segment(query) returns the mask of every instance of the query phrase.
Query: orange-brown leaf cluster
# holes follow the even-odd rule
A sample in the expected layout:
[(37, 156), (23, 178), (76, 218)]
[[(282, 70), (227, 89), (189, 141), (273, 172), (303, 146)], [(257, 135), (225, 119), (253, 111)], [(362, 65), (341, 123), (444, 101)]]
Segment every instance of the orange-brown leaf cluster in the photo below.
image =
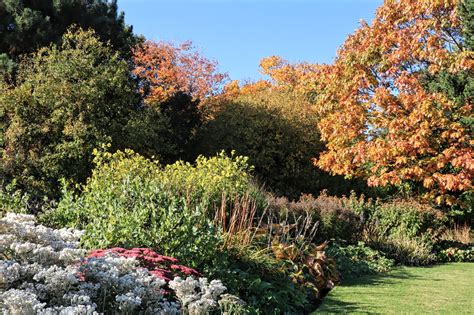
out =
[(287, 61), (277, 56), (271, 56), (261, 60), (260, 64), (261, 72), (270, 77), (274, 84), (276, 86), (280, 88), (288, 88), (296, 92), (308, 92), (315, 84), (319, 77), (320, 70), (322, 66), (317, 64), (303, 63), (291, 64)]
[(291, 64), (287, 61), (277, 56), (271, 56), (261, 60), (260, 65), (260, 72), (270, 78), (268, 79), (261, 79), (254, 82), (248, 82), (241, 85), (235, 80), (228, 83), (224, 88), (223, 92), (220, 96), (228, 100), (235, 98), (240, 95), (256, 95), (262, 92), (270, 90), (277, 92), (291, 92), (300, 95), (312, 91), (316, 81), (318, 80), (320, 70), (322, 66), (315, 64), (303, 63), (295, 64)]
[(135, 68), (133, 72), (136, 76), (145, 81), (149, 91), (143, 91), (146, 103), (162, 102), (179, 92), (185, 93), (190, 95), (195, 99), (203, 99), (218, 92), (222, 83), (225, 79), (226, 75), (217, 72), (217, 63), (204, 57), (194, 49), (191, 43), (187, 42), (177, 45), (165, 42), (158, 42), (146, 41), (144, 44), (135, 49), (134, 56)]

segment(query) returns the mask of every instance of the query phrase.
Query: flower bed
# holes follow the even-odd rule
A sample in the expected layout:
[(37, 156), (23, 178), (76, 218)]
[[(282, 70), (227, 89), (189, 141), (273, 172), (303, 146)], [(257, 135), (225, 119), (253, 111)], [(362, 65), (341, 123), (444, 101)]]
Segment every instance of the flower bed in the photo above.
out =
[(193, 276), (198, 277), (202, 275), (194, 269), (178, 264), (178, 259), (172, 257), (161, 255), (150, 249), (146, 248), (134, 248), (129, 250), (122, 248), (111, 248), (113, 249), (97, 250), (92, 251), (88, 256), (88, 258), (95, 258), (104, 257), (111, 255), (119, 257), (130, 258), (137, 260), (140, 267), (145, 268), (152, 274), (168, 282), (177, 277), (184, 277)]
[(86, 251), (78, 248), (81, 232), (73, 229), (54, 230), (41, 225), (37, 225), (33, 216), (8, 213), (0, 222), (0, 314), (54, 314), (139, 313), (180, 314), (184, 311), (191, 314), (205, 313), (230, 301), (242, 304), (240, 300), (224, 295), (226, 288), (219, 280), (208, 281), (195, 270), (178, 264), (177, 260), (171, 257), (162, 256), (149, 249), (139, 248), (129, 250), (118, 248), (94, 251), (86, 258)]

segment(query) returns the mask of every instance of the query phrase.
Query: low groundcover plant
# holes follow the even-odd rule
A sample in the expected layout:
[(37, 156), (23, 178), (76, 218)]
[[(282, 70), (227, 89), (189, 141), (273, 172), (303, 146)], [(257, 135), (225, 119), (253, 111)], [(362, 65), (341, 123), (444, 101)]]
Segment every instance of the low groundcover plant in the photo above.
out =
[[(118, 248), (107, 250), (96, 250), (86, 257), (86, 251), (78, 248), (82, 232), (74, 229), (63, 229), (57, 230), (36, 224), (35, 216), (8, 213), (0, 222), (0, 310), (1, 314), (125, 314), (138, 313), (155, 314), (198, 314), (207, 313), (219, 307), (221, 298), (228, 304), (229, 296), (222, 294), (227, 290), (220, 280), (209, 281), (193, 269), (179, 265), (175, 258), (162, 256), (149, 249), (139, 248), (129, 250)], [(241, 299), (235, 298), (236, 303), (242, 304)]]

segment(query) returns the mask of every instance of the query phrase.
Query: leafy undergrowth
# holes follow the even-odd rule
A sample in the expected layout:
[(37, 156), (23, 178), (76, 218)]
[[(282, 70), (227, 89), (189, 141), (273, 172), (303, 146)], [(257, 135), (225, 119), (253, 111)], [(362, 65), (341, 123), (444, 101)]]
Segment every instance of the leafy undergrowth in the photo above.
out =
[(369, 313), (400, 314), (404, 313), (419, 314), (433, 313), (442, 314), (464, 314), (474, 310), (474, 264), (470, 263), (453, 263), (428, 267), (400, 267), (385, 275), (375, 275), (356, 278), (347, 281), (330, 292), (317, 312), (326, 313)]
[(394, 266), (394, 261), (385, 257), (382, 253), (367, 246), (362, 242), (360, 242), (356, 245), (348, 245), (344, 246), (340, 244), (333, 244), (327, 249), (327, 254), (335, 259), (338, 270), (344, 278), (349, 277), (356, 277), (387, 272)]

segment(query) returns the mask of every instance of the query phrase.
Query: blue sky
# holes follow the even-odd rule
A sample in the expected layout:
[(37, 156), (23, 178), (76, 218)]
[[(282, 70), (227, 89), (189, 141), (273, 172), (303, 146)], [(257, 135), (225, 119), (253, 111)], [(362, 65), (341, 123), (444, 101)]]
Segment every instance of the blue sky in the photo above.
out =
[(335, 56), (337, 48), (341, 45), (346, 37), (356, 29), (361, 18), (371, 22), (376, 8), (381, 4), (383, 0), (118, 0), (120, 10), (124, 11), (127, 24), (133, 25), (135, 33), (142, 34), (149, 39), (177, 42), (191, 40), (205, 56), (218, 61), (220, 71), (229, 73), (231, 79), (254, 80), (259, 78), (258, 66), (260, 59), (273, 55), (278, 55), (293, 62), (304, 61), (319, 63), (330, 63)]

